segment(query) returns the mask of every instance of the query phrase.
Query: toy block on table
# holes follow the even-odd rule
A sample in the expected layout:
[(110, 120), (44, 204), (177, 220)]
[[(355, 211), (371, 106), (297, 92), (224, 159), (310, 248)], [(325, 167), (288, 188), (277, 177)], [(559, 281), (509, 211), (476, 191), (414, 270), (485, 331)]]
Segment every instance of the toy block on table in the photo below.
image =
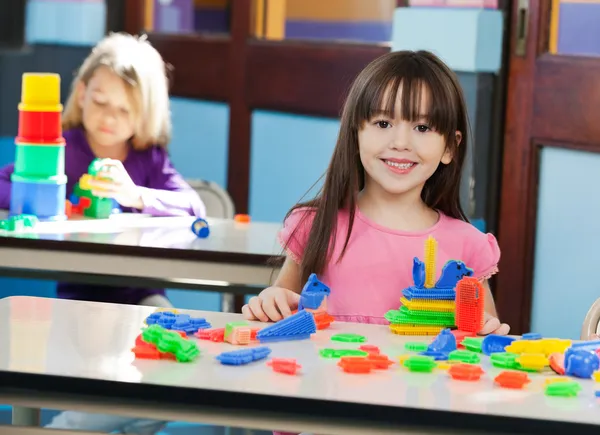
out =
[(39, 73), (24, 73), (22, 77), (21, 100), (19, 105), (18, 134), (15, 140), (16, 148), (14, 170), (11, 176), (10, 217), (25, 214), (36, 216), (40, 220), (53, 221), (66, 219), (66, 186), (67, 178), (65, 172), (65, 141), (62, 134), (61, 119), (62, 106), (60, 102), (60, 78), (59, 74)]
[(256, 338), (261, 342), (269, 342), (307, 339), (317, 331), (314, 316), (309, 312), (303, 310), (274, 324), (262, 329), (257, 333)]
[(203, 318), (193, 318), (189, 315), (185, 314), (177, 314), (166, 311), (161, 312), (156, 312), (149, 315), (145, 320), (147, 325), (152, 325), (156, 324), (168, 329), (183, 331), (187, 334), (193, 334), (202, 329), (206, 329), (211, 327), (210, 323)]
[(249, 344), (252, 340), (252, 330), (246, 322), (231, 322), (226, 325), (223, 337), (225, 341), (235, 345), (245, 345)]
[(484, 324), (484, 313), (485, 289), (482, 283), (476, 278), (468, 276), (461, 279), (456, 285), (456, 325), (459, 330), (474, 333), (480, 332)]
[(106, 181), (106, 178), (99, 175), (101, 173), (110, 173), (112, 167), (106, 164), (106, 159), (94, 159), (88, 168), (88, 172), (82, 175), (74, 187), (74, 191), (70, 198), (71, 203), (75, 204), (86, 198), (85, 206), (78, 208), (72, 213), (77, 214), (82, 214), (87, 217), (102, 219), (108, 218), (112, 214), (121, 212), (120, 206), (114, 199), (101, 197), (94, 195), (91, 189), (90, 180)]
[(271, 349), (267, 347), (255, 347), (257, 348), (252, 348), (233, 351), (221, 353), (220, 355), (216, 356), (216, 359), (224, 365), (244, 365), (252, 362), (261, 360), (269, 356), (271, 352)]
[(268, 362), (267, 361), (267, 366), (271, 366), (274, 372), (292, 375), (295, 375), (300, 368), (301, 370), (301, 365), (297, 364), (296, 359), (290, 358), (289, 359), (285, 358), (274, 358)]
[(37, 225), (38, 221), (37, 217), (32, 215), (16, 215), (4, 220), (0, 220), (0, 230), (15, 232), (23, 231), (27, 229), (32, 229)]
[[(143, 342), (154, 345), (157, 351), (161, 354), (171, 354), (179, 362), (190, 362), (194, 360), (200, 355), (200, 351), (195, 343), (183, 337), (184, 331), (175, 331), (169, 330), (157, 324), (152, 324), (142, 331), (141, 338)], [(145, 354), (148, 355), (147, 350), (142, 349), (139, 342), (134, 349), (136, 356)]]
[(323, 303), (326, 297), (330, 295), (330, 288), (323, 283), (318, 279), (316, 274), (312, 273), (305, 284), (301, 293), (298, 307), (298, 311), (306, 309), (313, 310), (318, 310)]

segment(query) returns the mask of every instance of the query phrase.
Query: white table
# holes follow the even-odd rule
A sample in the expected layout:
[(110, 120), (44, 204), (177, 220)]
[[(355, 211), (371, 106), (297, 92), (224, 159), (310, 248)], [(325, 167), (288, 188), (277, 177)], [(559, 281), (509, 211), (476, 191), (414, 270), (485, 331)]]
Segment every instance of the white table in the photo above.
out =
[[(202, 352), (198, 361), (186, 364), (167, 361), (135, 360), (130, 350), (146, 316), (152, 312), (153, 308), (26, 297), (0, 299), (0, 402), (31, 407), (69, 409), (269, 430), (273, 429), (304, 431), (323, 434), (476, 433), (595, 433), (600, 429), (600, 404), (594, 396), (594, 381), (580, 381), (584, 389), (577, 398), (554, 398), (543, 395), (544, 375), (531, 374), (532, 382), (525, 390), (507, 390), (493, 385), (493, 379), (500, 370), (490, 367), (487, 357), (482, 356), (482, 366), (486, 373), (480, 382), (453, 381), (442, 369), (430, 374), (412, 373), (396, 364), (388, 370), (362, 375), (344, 373), (333, 360), (320, 358), (318, 350), (327, 347), (355, 347), (359, 345), (331, 342), (330, 335), (342, 332), (355, 332), (366, 336), (369, 344), (378, 345), (391, 359), (404, 354), (404, 343), (426, 338), (394, 336), (384, 326), (335, 323), (328, 330), (320, 331), (309, 340), (271, 343), (272, 356), (296, 358), (302, 366), (301, 375), (292, 376), (275, 373), (263, 361), (240, 367), (224, 366), (214, 359), (220, 352), (235, 349), (232, 345), (197, 340)], [(239, 315), (210, 312), (189, 312), (206, 318), (216, 327), (223, 327), (227, 322), (241, 320)]]
[(243, 292), (245, 287), (252, 286), (263, 287), (269, 284), (274, 275), (274, 266), (268, 261), (282, 253), (276, 237), (280, 224), (253, 222), (245, 224), (223, 219), (208, 219), (211, 232), (207, 239), (197, 238), (190, 229), (195, 218), (189, 217), (152, 218), (144, 215), (122, 214), (103, 220), (71, 220), (64, 222), (41, 222), (33, 231), (21, 232), (0, 231), (0, 274), (8, 276), (36, 278), (70, 282), (87, 282), (96, 284), (186, 288), (208, 290), (221, 289), (225, 292)]

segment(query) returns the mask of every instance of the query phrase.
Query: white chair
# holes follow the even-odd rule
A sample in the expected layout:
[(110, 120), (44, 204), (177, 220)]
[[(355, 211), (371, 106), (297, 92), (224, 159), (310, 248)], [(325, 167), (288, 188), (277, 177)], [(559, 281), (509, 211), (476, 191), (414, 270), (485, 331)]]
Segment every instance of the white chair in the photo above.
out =
[(584, 320), (582, 327), (580, 339), (583, 340), (587, 340), (593, 335), (600, 335), (600, 297), (592, 305), (588, 311)]
[(186, 180), (190, 185), (198, 194), (205, 204), (208, 217), (228, 219), (233, 219), (235, 215), (235, 208), (232, 200), (227, 191), (218, 184), (214, 182), (202, 180)]

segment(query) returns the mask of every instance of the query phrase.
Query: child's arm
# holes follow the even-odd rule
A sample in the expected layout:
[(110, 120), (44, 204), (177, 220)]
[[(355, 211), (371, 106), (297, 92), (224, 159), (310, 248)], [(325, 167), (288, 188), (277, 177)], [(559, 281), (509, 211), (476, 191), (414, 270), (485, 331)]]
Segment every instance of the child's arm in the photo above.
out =
[(12, 163), (5, 166), (0, 169), (0, 209), (10, 209), (11, 184), (11, 176), (14, 171), (14, 164)]
[(484, 320), (485, 322), (483, 328), (480, 332), (480, 335), (486, 335), (490, 334), (505, 335), (509, 333), (510, 329), (509, 325), (500, 322), (500, 321), (497, 317), (497, 312), (491, 291), (488, 280), (484, 280), (482, 283), (486, 291), (485, 300), (485, 304), (484, 311), (485, 309)]
[(264, 322), (273, 321), (278, 321), (291, 315), (292, 311), (297, 308), (302, 289), (301, 280), (301, 272), (300, 267), (289, 255), (285, 260), (284, 264), (273, 286), (267, 288), (260, 292), (260, 294), (250, 299), (248, 303), (242, 307), (242, 313), (247, 320), (259, 320)]
[(494, 317), (498, 316), (490, 286), (488, 280), (484, 280), (482, 283), (486, 291), (485, 298), (485, 312)]
[(154, 153), (153, 157), (152, 166), (147, 169), (152, 171), (149, 174), (149, 181), (147, 186), (139, 187), (143, 206), (141, 211), (156, 216), (178, 216), (187, 215), (199, 217), (204, 217), (206, 213), (205, 206), (203, 202), (198, 195), (175, 169), (172, 164), (165, 151), (161, 149)]

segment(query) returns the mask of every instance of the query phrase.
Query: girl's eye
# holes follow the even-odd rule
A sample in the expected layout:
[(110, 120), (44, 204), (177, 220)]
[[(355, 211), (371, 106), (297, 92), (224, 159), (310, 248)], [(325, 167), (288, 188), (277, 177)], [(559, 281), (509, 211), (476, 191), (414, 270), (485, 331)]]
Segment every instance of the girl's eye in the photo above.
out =
[(417, 131), (423, 133), (427, 132), (431, 130), (430, 127), (424, 124), (421, 124), (416, 126)]
[(380, 128), (385, 129), (391, 127), (391, 125), (390, 123), (386, 121), (380, 120), (381, 121), (376, 121), (375, 124), (376, 125)]
[(94, 103), (95, 104), (99, 106), (101, 106), (105, 105), (105, 102), (94, 99), (93, 101)]

